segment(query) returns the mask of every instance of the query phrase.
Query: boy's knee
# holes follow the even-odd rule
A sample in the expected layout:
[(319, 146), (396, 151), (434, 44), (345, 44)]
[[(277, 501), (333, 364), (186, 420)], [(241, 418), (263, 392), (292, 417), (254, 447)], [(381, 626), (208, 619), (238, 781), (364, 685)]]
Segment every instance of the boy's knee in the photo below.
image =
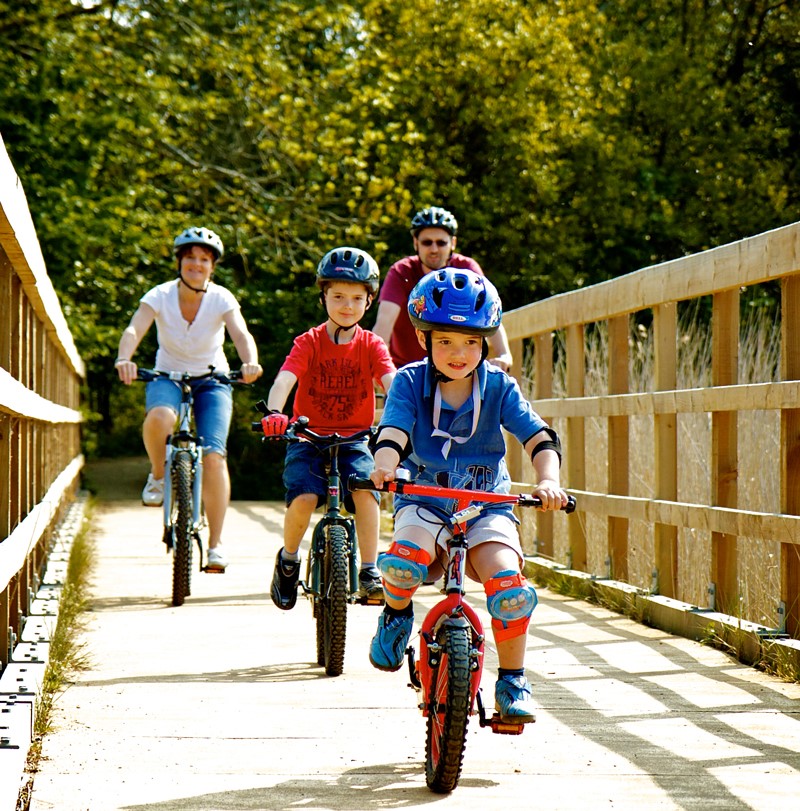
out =
[(411, 597), (427, 575), (427, 567), (431, 560), (430, 553), (409, 541), (394, 541), (388, 551), (379, 555), (378, 560), (378, 567), (383, 575), (385, 591), (392, 597), (399, 600)]
[(538, 602), (535, 590), (521, 573), (511, 570), (504, 570), (496, 574), (484, 584), (487, 600), (487, 607), (492, 619), (492, 627), (497, 642), (523, 635), (527, 632), (531, 615)]

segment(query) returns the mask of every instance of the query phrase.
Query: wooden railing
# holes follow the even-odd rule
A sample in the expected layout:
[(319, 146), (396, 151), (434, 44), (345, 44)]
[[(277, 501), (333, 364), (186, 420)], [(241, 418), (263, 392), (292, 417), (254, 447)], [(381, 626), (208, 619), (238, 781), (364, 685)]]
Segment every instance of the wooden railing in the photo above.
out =
[(85, 374), (47, 272), (21, 185), (0, 138), (0, 669), (6, 664), (41, 580), (52, 530), (77, 489), (81, 469), (79, 391)]
[[(648, 555), (645, 565), (637, 561), (638, 572), (651, 571), (648, 591), (740, 616), (748, 610), (742, 599), (742, 543), (773, 545), (776, 560), (765, 554), (762, 575), (770, 568), (779, 572), (778, 592), (768, 597), (777, 631), (800, 636), (800, 304), (800, 224), (795, 224), (698, 254), (637, 271), (623, 277), (521, 307), (504, 315), (519, 379), (531, 381), (529, 394), (538, 413), (558, 426), (565, 448), (563, 476), (567, 487), (579, 496), (579, 520), (554, 523), (552, 516), (540, 515), (535, 531), (523, 536), (527, 551), (558, 560), (573, 569), (629, 583), (636, 556)], [(745, 385), (738, 382), (740, 344), (740, 297), (747, 287), (768, 282), (780, 290), (780, 380)], [(678, 387), (678, 303), (710, 296), (711, 385), (692, 389)], [(759, 431), (772, 431), (773, 458), (762, 462), (779, 466), (775, 509), (740, 510), (742, 453), (763, 446)], [(684, 443), (679, 444), (679, 421), (687, 415), (705, 415), (710, 424), (710, 439), (702, 461), (710, 478), (707, 503), (678, 496), (681, 468), (691, 463)], [(651, 391), (630, 392), (632, 324), (651, 320), (654, 384)], [(652, 492), (647, 498), (631, 494), (632, 445), (631, 424), (634, 418), (647, 420)], [(607, 344), (606, 393), (587, 396), (587, 336), (603, 329)], [(780, 415), (745, 436), (738, 436), (741, 417), (764, 411)], [(514, 481), (530, 480), (530, 467), (517, 448), (510, 461)], [(708, 595), (687, 594), (687, 575), (699, 565)], [(555, 360), (564, 355), (563, 390), (554, 396)], [(599, 451), (604, 474), (587, 483), (587, 471)], [(693, 560), (679, 539), (679, 533), (691, 534)], [(649, 536), (633, 545), (632, 526)], [(559, 531), (567, 535), (562, 545), (557, 543)], [(764, 611), (752, 621), (764, 622)]]

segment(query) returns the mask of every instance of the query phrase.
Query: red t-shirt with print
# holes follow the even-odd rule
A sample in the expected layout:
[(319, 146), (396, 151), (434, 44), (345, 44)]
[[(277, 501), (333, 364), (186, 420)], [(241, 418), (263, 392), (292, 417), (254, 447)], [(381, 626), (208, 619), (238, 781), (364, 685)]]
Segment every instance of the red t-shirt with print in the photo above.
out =
[(298, 379), (294, 401), (294, 419), (305, 415), (309, 420), (309, 427), (321, 434), (350, 434), (373, 425), (375, 411), (374, 381), (380, 384), (383, 376), (396, 371), (386, 346), (377, 335), (356, 324), (352, 339), (347, 343), (335, 344), (327, 333), (326, 325), (322, 324), (297, 337), (281, 369), (291, 373)]

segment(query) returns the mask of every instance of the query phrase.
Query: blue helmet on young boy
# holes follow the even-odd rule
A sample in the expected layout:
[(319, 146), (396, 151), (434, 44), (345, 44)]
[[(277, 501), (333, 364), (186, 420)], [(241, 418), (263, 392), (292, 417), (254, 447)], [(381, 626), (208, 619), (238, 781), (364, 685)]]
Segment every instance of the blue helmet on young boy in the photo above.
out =
[(320, 288), (324, 288), (325, 283), (337, 281), (356, 283), (364, 285), (373, 297), (379, 290), (379, 270), (376, 261), (366, 252), (356, 248), (348, 247), (338, 247), (328, 252), (319, 263), (316, 272), (317, 283)]
[(468, 333), (488, 337), (496, 333), (501, 324), (502, 306), (498, 291), (487, 278), (470, 270), (448, 267), (426, 274), (416, 285), (409, 296), (407, 312), (414, 327), (423, 331), (439, 330)]

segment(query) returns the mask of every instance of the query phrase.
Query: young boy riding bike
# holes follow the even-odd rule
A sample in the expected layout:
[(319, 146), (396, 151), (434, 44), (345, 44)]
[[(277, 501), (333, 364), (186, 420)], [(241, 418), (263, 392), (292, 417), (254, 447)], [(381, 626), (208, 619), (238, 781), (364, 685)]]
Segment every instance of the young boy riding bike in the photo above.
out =
[[(308, 427), (320, 434), (351, 434), (370, 427), (375, 419), (374, 380), (388, 392), (396, 371), (383, 340), (358, 325), (379, 289), (379, 272), (375, 260), (364, 251), (342, 246), (327, 253), (317, 267), (317, 282), (327, 321), (297, 337), (268, 394), (267, 405), (271, 412), (262, 422), (265, 434), (278, 436), (285, 433), (289, 420), (282, 410), (295, 384), (294, 420), (303, 415), (309, 419)], [(327, 484), (323, 455), (309, 442), (298, 442), (287, 447), (283, 477), (287, 508), (284, 521), (284, 546), (277, 554), (270, 596), (277, 607), (287, 611), (295, 606), (300, 570), (299, 548), (315, 508), (325, 500)], [(381, 579), (376, 564), (380, 517), (378, 494), (366, 491), (344, 494), (344, 504), (354, 514), (361, 562), (359, 582), (361, 596), (374, 599), (382, 593)], [(342, 446), (339, 451), (340, 472), (344, 484), (350, 475), (368, 476), (374, 463), (365, 439), (361, 446)]]
[[(375, 446), (375, 469), (369, 477), (377, 487), (395, 478), (395, 469), (402, 464), (417, 482), (509, 493), (511, 480), (505, 462), (505, 446), (501, 427), (517, 437), (531, 457), (537, 480), (533, 493), (542, 500), (542, 510), (557, 510), (567, 504), (567, 494), (559, 484), (560, 444), (557, 435), (533, 410), (512, 378), (487, 362), (487, 339), (500, 327), (502, 311), (499, 295), (490, 281), (470, 270), (447, 268), (426, 275), (412, 290), (407, 311), (428, 358), (400, 369), (387, 398)], [(509, 505), (492, 505), (473, 521), (467, 532), (469, 577), (483, 583), (500, 665), (494, 701), (503, 721), (525, 723), (534, 720), (530, 686), (524, 672), (527, 627), (536, 602), (536, 592), (521, 573), (523, 558), (515, 517)], [(395, 536), (390, 550), (379, 557), (386, 603), (370, 648), (370, 660), (377, 669), (392, 671), (400, 669), (413, 626), (412, 596), (446, 546), (446, 527), (434, 509), (441, 499), (395, 494)]]

